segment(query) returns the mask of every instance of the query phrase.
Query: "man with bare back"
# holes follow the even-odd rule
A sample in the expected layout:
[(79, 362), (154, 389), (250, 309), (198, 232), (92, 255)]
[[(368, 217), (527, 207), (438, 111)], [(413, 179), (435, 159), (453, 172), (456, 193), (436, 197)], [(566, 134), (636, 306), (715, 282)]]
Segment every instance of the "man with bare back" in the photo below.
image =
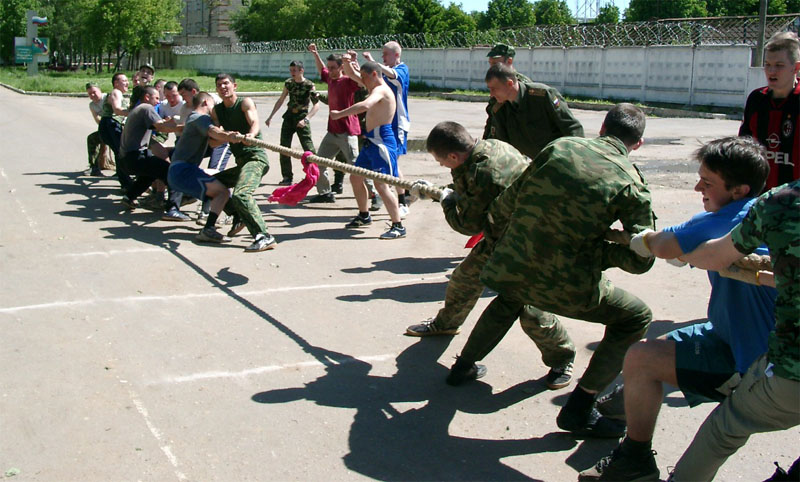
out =
[[(380, 65), (369, 60), (360, 67), (360, 79), (369, 91), (369, 96), (363, 101), (341, 111), (331, 110), (330, 117), (335, 120), (366, 111), (366, 135), (368, 142), (361, 151), (355, 162), (355, 166), (397, 177), (397, 142), (392, 127), (392, 122), (397, 108), (394, 94), (383, 79)], [(398, 239), (406, 236), (406, 228), (402, 225), (397, 198), (392, 189), (386, 184), (375, 182), (375, 188), (383, 199), (392, 222), (390, 229), (381, 235), (379, 239)], [(345, 228), (359, 228), (373, 223), (368, 208), (368, 194), (364, 176), (351, 175), (350, 179), (358, 205), (359, 213)], [(352, 71), (352, 67), (348, 64), (347, 70)]]

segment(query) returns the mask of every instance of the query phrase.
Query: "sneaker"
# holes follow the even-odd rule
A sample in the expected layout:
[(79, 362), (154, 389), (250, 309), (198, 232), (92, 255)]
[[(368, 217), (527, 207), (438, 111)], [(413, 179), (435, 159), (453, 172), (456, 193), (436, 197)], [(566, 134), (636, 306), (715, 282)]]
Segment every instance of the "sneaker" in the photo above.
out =
[(383, 206), (383, 202), (381, 198), (378, 194), (375, 194), (372, 198), (371, 204), (369, 208), (370, 211), (379, 211)]
[(243, 250), (247, 253), (252, 253), (264, 251), (273, 249), (277, 246), (277, 242), (274, 237), (268, 234), (260, 233), (255, 237), (255, 241)]
[(401, 226), (392, 225), (389, 230), (379, 236), (379, 239), (385, 240), (402, 238), (406, 236), (406, 228)]
[(655, 460), (656, 451), (650, 451), (646, 456), (642, 457), (631, 456), (623, 452), (621, 446), (618, 446), (611, 454), (599, 460), (594, 467), (579, 474), (579, 481), (599, 480), (604, 481), (659, 481), (660, 473)]
[(127, 195), (124, 195), (120, 201), (123, 206), (128, 210), (132, 211), (138, 207), (138, 206), (135, 200), (131, 200)]
[(241, 221), (237, 220), (239, 219), (234, 218), (233, 224), (227, 234), (227, 236), (233, 237), (234, 236), (240, 232), (245, 228), (245, 224)]
[(308, 203), (335, 203), (336, 201), (335, 196), (333, 192), (330, 192), (322, 194), (318, 194), (309, 199)]
[(224, 236), (220, 233), (214, 229), (210, 228), (203, 228), (200, 232), (196, 237), (196, 241), (201, 242), (219, 243), (230, 242), (231, 238)]
[(280, 186), (288, 186), (292, 185), (293, 182), (292, 177), (285, 177), (277, 184)]
[(191, 219), (189, 216), (181, 212), (176, 208), (172, 208), (163, 214), (161, 219), (167, 221), (176, 221), (181, 222), (190, 221)]
[(331, 192), (335, 193), (336, 194), (342, 194), (343, 192), (343, 185), (340, 183), (335, 183), (331, 185)]
[(401, 219), (405, 219), (408, 215), (410, 211), (409, 210), (408, 205), (404, 204), (398, 204), (400, 216)]
[(197, 214), (196, 224), (200, 226), (205, 226), (207, 219), (207, 214), (201, 211)]
[(602, 416), (593, 405), (589, 412), (579, 413), (577, 411), (569, 410), (565, 406), (561, 410), (557, 418), (557, 426), (563, 430), (569, 432), (573, 435), (580, 438), (619, 438), (625, 435), (625, 424)]
[(232, 225), (234, 221), (234, 216), (228, 215), (223, 212), (219, 216), (216, 223), (215, 224), (219, 226), (228, 225)]
[(596, 405), (597, 410), (605, 417), (617, 420), (624, 421), (626, 420), (624, 408), (624, 385), (620, 384), (621, 385), (616, 385), (612, 391), (598, 399)]
[(435, 323), (435, 319), (431, 319), (418, 324), (412, 325), (408, 327), (405, 334), (408, 336), (413, 336), (420, 337), (442, 335), (455, 335), (459, 333), (459, 327), (451, 328), (439, 328)]
[(551, 368), (546, 377), (546, 384), (549, 389), (554, 390), (563, 388), (569, 385), (572, 379), (573, 363), (570, 362), (562, 366)]
[(95, 177), (105, 177), (101, 170), (99, 168), (95, 167), (93, 167), (90, 171), (89, 175)]
[(480, 365), (468, 362), (460, 357), (456, 357), (456, 361), (452, 367), (448, 376), (447, 375), (446, 383), (453, 386), (457, 386), (468, 380), (475, 380), (483, 377), (487, 373), (487, 369), (484, 365)]
[(359, 228), (372, 224), (372, 219), (370, 215), (363, 219), (360, 215), (357, 215), (348, 223), (345, 226), (346, 229)]

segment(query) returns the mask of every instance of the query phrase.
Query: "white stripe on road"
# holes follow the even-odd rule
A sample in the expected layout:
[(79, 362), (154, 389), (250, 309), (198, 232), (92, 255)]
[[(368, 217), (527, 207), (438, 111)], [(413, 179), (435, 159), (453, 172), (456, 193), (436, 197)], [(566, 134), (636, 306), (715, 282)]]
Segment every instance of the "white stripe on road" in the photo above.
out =
[(132, 402), (138, 411), (142, 416), (148, 428), (158, 443), (160, 448), (174, 468), (174, 472), (177, 478), (182, 481), (188, 480), (188, 477), (179, 470), (178, 469), (178, 460), (172, 452), (170, 446), (164, 442), (162, 432), (154, 425), (149, 416), (149, 412), (143, 404), (136, 393), (129, 388), (128, 391)]
[(146, 248), (134, 248), (121, 250), (96, 251), (77, 253), (68, 253), (55, 255), (55, 257), (78, 257), (101, 256), (108, 257), (119, 254), (143, 253), (154, 252), (167, 252), (166, 248), (151, 247)]
[[(191, 382), (202, 380), (224, 378), (243, 378), (254, 375), (290, 369), (314, 367), (324, 367), (325, 364), (316, 360), (282, 365), (271, 365), (247, 369), (235, 372), (227, 371), (212, 371), (180, 376), (166, 377), (161, 380), (148, 383), (148, 385), (163, 384), (173, 384)], [(351, 363), (355, 361), (370, 362), (379, 362), (396, 358), (396, 354), (379, 355), (347, 358), (340, 360), (331, 360), (334, 364), (339, 365)]]
[[(12, 195), (14, 200), (18, 206), (19, 211), (24, 215), (27, 221), (28, 225), (30, 229), (33, 234), (40, 234), (36, 228), (37, 224), (30, 216), (17, 196), (13, 194), (17, 191), (12, 187), (9, 191)], [(9, 186), (12, 186), (7, 175), (4, 170), (0, 167), (0, 175)]]
[[(105, 298), (98, 298), (68, 301), (60, 301), (0, 308), (0, 313), (15, 313), (20, 311), (70, 307), (112, 303), (134, 303), (160, 301), (186, 300), (198, 298), (229, 297), (228, 293), (217, 291), (201, 293), (190, 293), (175, 295), (151, 295)], [(446, 279), (444, 275), (430, 277), (405, 279), (363, 283), (331, 284), (308, 286), (298, 286), (234, 292), (237, 296), (258, 296), (279, 293), (299, 291), (311, 291), (325, 289), (333, 289), (356, 288), (377, 286), (398, 285), (427, 281)]]

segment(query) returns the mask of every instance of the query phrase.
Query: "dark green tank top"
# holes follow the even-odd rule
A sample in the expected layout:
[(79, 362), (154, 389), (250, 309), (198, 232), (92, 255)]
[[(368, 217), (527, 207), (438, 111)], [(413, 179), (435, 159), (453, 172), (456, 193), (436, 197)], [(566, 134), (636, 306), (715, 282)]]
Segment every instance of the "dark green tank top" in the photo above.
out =
[[(241, 104), (245, 98), (239, 96), (231, 107), (226, 107), (223, 102), (215, 105), (214, 111), (219, 122), (222, 128), (227, 131), (236, 131), (242, 134), (250, 133), (250, 126), (242, 110)], [(256, 146), (248, 146), (242, 143), (230, 143), (230, 150), (237, 159), (237, 165), (240, 159), (255, 155), (266, 157), (264, 149)], [(260, 129), (256, 135), (257, 139), (262, 139)]]

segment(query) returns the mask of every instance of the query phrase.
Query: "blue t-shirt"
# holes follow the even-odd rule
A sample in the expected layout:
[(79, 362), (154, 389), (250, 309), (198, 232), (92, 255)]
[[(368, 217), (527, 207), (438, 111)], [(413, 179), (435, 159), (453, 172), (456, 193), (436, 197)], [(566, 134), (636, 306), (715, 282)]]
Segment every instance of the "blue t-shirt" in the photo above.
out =
[(408, 67), (405, 63), (401, 63), (392, 68), (396, 77), (394, 79), (384, 76), (385, 81), (394, 93), (396, 102), (396, 112), (392, 124), (392, 128), (395, 134), (395, 137), (402, 141), (406, 137), (404, 133), (401, 137), (398, 130), (402, 130), (405, 134), (410, 131), (410, 119), (407, 106), (408, 93), (410, 82), (410, 76)]
[[(774, 330), (774, 311), (777, 292), (774, 288), (754, 285), (723, 277), (714, 271), (708, 271), (708, 276), (712, 287), (707, 314), (716, 334), (730, 346), (736, 363), (736, 370), (743, 374), (754, 360), (767, 351), (767, 342), (770, 332)], [(683, 224), (667, 227), (662, 231), (674, 233), (683, 253), (690, 253), (700, 244), (708, 240), (724, 236), (744, 218), (755, 201), (753, 197), (730, 202), (715, 213), (705, 212), (696, 215)], [(770, 254), (764, 245), (754, 252), (763, 255)]]

